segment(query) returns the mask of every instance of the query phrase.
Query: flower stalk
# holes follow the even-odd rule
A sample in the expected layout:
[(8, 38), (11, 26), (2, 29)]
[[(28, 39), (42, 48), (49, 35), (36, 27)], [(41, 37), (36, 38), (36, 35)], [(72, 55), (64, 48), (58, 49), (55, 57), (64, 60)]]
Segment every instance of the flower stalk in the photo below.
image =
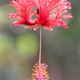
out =
[(40, 27), (40, 42), (39, 46), (40, 44), (39, 51), (39, 64), (41, 64), (41, 57), (42, 45), (42, 31)]

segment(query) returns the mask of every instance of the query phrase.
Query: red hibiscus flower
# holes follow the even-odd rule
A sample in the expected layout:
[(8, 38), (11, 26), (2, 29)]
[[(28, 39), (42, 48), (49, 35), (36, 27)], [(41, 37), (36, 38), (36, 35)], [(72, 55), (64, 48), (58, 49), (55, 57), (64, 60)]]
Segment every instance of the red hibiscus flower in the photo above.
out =
[[(66, 19), (68, 19), (72, 18), (72, 15), (67, 11), (71, 9), (71, 3), (66, 0), (11, 0), (10, 4), (16, 9), (16, 13), (11, 13), (10, 16), (12, 18), (16, 18), (16, 21), (12, 22), (17, 25), (29, 25), (27, 26), (29, 27), (25, 26), (25, 28), (30, 28), (36, 29), (40, 27), (40, 28), (43, 27), (44, 29), (51, 30), (57, 26), (59, 26), (65, 28), (65, 29), (69, 27), (68, 26), (66, 22)], [(35, 18), (32, 17), (34, 16)]]

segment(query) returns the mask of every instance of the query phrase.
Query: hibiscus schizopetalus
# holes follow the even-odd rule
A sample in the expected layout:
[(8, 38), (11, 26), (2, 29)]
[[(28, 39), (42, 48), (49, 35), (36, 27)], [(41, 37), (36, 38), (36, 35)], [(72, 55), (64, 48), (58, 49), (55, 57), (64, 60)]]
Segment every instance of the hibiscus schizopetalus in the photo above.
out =
[(65, 29), (69, 28), (68, 27), (66, 20), (71, 19), (72, 17), (72, 16), (69, 12), (69, 11), (71, 8), (71, 3), (69, 1), (65, 0), (10, 0), (10, 4), (14, 9), (15, 7), (16, 12), (12, 13), (11, 12), (9, 16), (10, 18), (14, 18), (17, 20), (12, 23), (19, 26), (25, 25), (24, 28), (27, 29), (27, 28), (30, 29), (36, 30), (40, 28), (40, 44), (39, 55), (39, 59), (38, 64), (36, 64), (33, 68), (32, 80), (49, 80), (48, 72), (47, 69), (47, 65), (42, 63), (41, 60), (41, 54), (42, 36), (41, 28), (43, 28), (50, 31), (54, 30), (52, 29), (56, 27), (58, 27), (56, 26), (63, 27)]
[[(21, 25), (25, 25), (25, 28), (34, 29), (43, 28), (48, 30), (52, 30), (54, 28), (58, 26), (65, 28), (65, 29), (69, 27), (68, 26), (66, 22), (67, 19), (71, 19), (72, 17), (72, 15), (67, 11), (71, 9), (71, 3), (66, 0), (11, 0), (10, 3), (10, 5), (14, 7), (16, 9), (16, 13), (11, 13), (10, 16), (12, 18), (17, 18), (15, 19), (17, 20), (12, 23), (19, 26)], [(35, 18), (32, 17), (34, 16)]]

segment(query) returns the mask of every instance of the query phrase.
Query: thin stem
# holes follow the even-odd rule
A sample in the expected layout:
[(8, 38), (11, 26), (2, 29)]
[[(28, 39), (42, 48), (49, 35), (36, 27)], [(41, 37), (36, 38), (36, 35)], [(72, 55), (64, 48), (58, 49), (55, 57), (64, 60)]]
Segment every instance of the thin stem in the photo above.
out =
[(42, 32), (40, 28), (40, 42), (39, 53), (39, 64), (41, 64), (41, 54), (42, 42)]

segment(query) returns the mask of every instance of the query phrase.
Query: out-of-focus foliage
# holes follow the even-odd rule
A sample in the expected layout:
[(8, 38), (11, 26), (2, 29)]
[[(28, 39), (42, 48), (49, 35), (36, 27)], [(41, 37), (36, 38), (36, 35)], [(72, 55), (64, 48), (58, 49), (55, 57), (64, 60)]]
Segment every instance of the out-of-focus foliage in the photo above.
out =
[(18, 49), (18, 53), (22, 56), (26, 57), (30, 57), (35, 55), (34, 52), (35, 54), (38, 50), (38, 41), (35, 35), (34, 35), (30, 33), (25, 34), (27, 33), (23, 34), (22, 34), (16, 38), (16, 48)]
[(5, 34), (0, 34), (0, 54), (6, 53), (6, 54), (10, 51), (12, 47), (11, 42), (8, 37), (9, 36), (3, 35)]
[[(37, 62), (38, 62), (38, 58), (39, 44), (39, 31), (26, 30), (23, 28), (18, 28), (18, 27), (11, 24), (12, 20), (8, 16), (10, 12), (14, 12), (15, 11), (8, 3), (10, 2), (7, 0), (0, 0), (0, 80), (31, 80), (31, 69), (33, 64)], [(71, 12), (73, 16), (73, 20), (69, 21), (69, 28), (66, 30), (65, 30), (61, 28), (55, 28), (53, 32), (45, 31), (43, 29), (42, 34), (43, 34), (42, 39), (43, 37), (42, 46), (42, 62), (44, 62), (48, 64), (49, 66), (48, 71), (49, 69), (50, 80), (80, 80), (80, 34), (80, 1), (78, 0), (68, 0), (72, 2), (72, 8)]]

